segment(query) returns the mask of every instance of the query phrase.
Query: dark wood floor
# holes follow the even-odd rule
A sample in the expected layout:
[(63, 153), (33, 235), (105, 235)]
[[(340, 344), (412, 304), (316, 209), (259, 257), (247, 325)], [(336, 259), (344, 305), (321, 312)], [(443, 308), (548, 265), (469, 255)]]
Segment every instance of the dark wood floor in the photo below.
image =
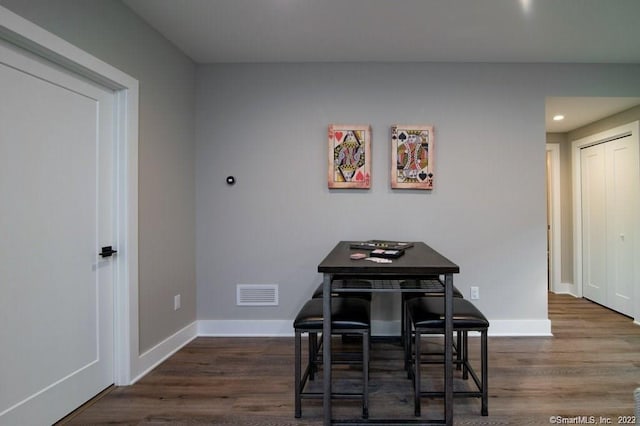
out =
[[(632, 416), (634, 412), (633, 390), (640, 386), (640, 328), (628, 318), (584, 300), (562, 295), (549, 295), (549, 310), (554, 337), (489, 337), (489, 417), (481, 417), (479, 399), (455, 399), (455, 425), (545, 425), (571, 422), (575, 416), (594, 416), (596, 421), (609, 418), (612, 424), (619, 424), (619, 416)], [(293, 418), (293, 338), (197, 338), (133, 386), (115, 387), (63, 420), (61, 424), (76, 425), (117, 424), (140, 425), (320, 425), (322, 418), (321, 400), (304, 400), (302, 420)], [(392, 342), (375, 342), (373, 346), (371, 370), (371, 418), (397, 417), (411, 419), (413, 411), (411, 386), (401, 369), (401, 348)], [(334, 410), (339, 417), (358, 417), (358, 402), (335, 401)], [(424, 399), (423, 416), (441, 416), (442, 408), (440, 401)], [(340, 370), (340, 382), (347, 384), (351, 371)], [(439, 381), (435, 371), (431, 383)], [(466, 384), (456, 379), (456, 387)], [(471, 338), (475, 345), (479, 339)]]

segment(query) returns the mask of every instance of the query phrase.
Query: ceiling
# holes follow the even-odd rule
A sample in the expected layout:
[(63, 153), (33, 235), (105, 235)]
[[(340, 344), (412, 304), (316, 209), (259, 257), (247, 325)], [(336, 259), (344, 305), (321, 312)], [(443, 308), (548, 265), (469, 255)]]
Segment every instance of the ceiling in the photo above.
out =
[[(640, 105), (640, 98), (635, 97), (550, 97), (546, 101), (545, 123), (547, 132), (562, 133), (570, 131), (598, 120), (626, 110), (635, 106)], [(564, 115), (565, 118), (561, 121), (553, 121), (554, 115)]]
[[(640, 63), (640, 25), (636, 24), (640, 16), (640, 0), (327, 0), (122, 0), (136, 13), (197, 63), (316, 62), (454, 62), (559, 63)], [(547, 131), (564, 132), (640, 103), (640, 99), (577, 99), (559, 98), (547, 101), (547, 112), (568, 108), (573, 112), (564, 112), (566, 119), (561, 123), (548, 122)]]

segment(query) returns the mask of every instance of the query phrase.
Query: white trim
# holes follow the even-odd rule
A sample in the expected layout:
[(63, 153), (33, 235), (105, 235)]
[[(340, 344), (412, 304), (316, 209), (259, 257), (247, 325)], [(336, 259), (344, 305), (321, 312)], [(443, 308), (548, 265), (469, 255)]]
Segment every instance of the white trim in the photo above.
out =
[(118, 256), (115, 258), (117, 271), (115, 279), (114, 316), (115, 320), (114, 335), (114, 383), (118, 385), (129, 384), (132, 376), (137, 374), (138, 335), (138, 160), (138, 97), (139, 89), (137, 80), (5, 8), (0, 5), (0, 38), (38, 55), (49, 61), (92, 80), (116, 93), (117, 139), (117, 206), (120, 212), (117, 221)]
[(566, 294), (571, 295), (575, 297), (580, 297), (576, 295), (576, 286), (572, 283), (560, 283), (555, 291), (552, 292), (555, 294)]
[(198, 336), (198, 327), (197, 320), (193, 322), (156, 345), (139, 356), (138, 361), (138, 373), (133, 379), (130, 384), (135, 383), (168, 358), (193, 340)]
[[(638, 144), (640, 140), (640, 121), (636, 121), (579, 139), (572, 142), (572, 165), (573, 175), (572, 179), (573, 191), (573, 219), (574, 227), (573, 231), (574, 263), (574, 278), (577, 297), (583, 297), (582, 262), (582, 221), (581, 172), (580, 149), (622, 137), (629, 134)], [(635, 308), (634, 318), (638, 319), (640, 316), (640, 297), (636, 296), (639, 289), (634, 288)], [(640, 235), (640, 230), (636, 232)], [(636, 266), (639, 271), (640, 267)]]
[(293, 336), (293, 320), (200, 320), (198, 323), (198, 336), (221, 337), (268, 337), (289, 336)]
[[(292, 320), (199, 320), (198, 324), (198, 337), (289, 337), (294, 335)], [(489, 336), (551, 336), (551, 321), (547, 319), (539, 320), (489, 320), (490, 324), (489, 331)], [(372, 321), (372, 336), (399, 336), (399, 321)]]
[(138, 86), (137, 81), (131, 89), (116, 92), (117, 102), (120, 107), (118, 111), (118, 124), (119, 140), (117, 153), (119, 170), (117, 171), (118, 179), (117, 185), (118, 239), (119, 256), (117, 285), (114, 300), (115, 308), (114, 329), (115, 337), (114, 381), (116, 385), (126, 385), (131, 383), (132, 378), (139, 371), (134, 361), (139, 352), (138, 287)]
[(551, 153), (551, 192), (551, 231), (552, 237), (550, 253), (551, 257), (550, 273), (551, 277), (551, 291), (559, 291), (561, 280), (561, 237), (562, 233), (561, 226), (561, 213), (560, 190), (561, 186), (560, 163), (560, 144), (546, 144), (546, 151)]
[[(158, 344), (141, 355), (138, 360), (138, 373), (132, 380), (130, 385), (138, 381), (171, 356), (198, 337), (294, 337), (293, 320), (201, 320), (195, 321)], [(550, 320), (490, 320), (489, 336), (516, 337), (552, 336)], [(371, 326), (378, 330), (373, 336), (399, 336), (399, 321), (375, 321)]]

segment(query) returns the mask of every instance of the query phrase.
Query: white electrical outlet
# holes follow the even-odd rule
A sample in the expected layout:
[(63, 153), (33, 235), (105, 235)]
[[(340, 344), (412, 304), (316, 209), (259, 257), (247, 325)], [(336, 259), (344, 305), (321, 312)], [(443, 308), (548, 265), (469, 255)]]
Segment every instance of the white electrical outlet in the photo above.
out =
[(475, 286), (471, 286), (473, 287), (470, 287), (470, 299), (473, 300), (477, 300), (480, 298), (479, 291), (479, 287)]
[(181, 308), (181, 296), (182, 295), (178, 294), (174, 296), (174, 310), (177, 310)]

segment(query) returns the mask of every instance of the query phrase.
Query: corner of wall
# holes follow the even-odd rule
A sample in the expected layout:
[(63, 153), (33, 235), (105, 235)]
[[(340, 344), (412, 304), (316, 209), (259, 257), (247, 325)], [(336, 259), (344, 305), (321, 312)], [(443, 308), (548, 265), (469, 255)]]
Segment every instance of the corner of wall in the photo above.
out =
[(198, 334), (197, 320), (167, 338), (142, 354), (138, 357), (131, 375), (132, 379), (130, 385), (135, 383), (172, 355), (196, 338)]

